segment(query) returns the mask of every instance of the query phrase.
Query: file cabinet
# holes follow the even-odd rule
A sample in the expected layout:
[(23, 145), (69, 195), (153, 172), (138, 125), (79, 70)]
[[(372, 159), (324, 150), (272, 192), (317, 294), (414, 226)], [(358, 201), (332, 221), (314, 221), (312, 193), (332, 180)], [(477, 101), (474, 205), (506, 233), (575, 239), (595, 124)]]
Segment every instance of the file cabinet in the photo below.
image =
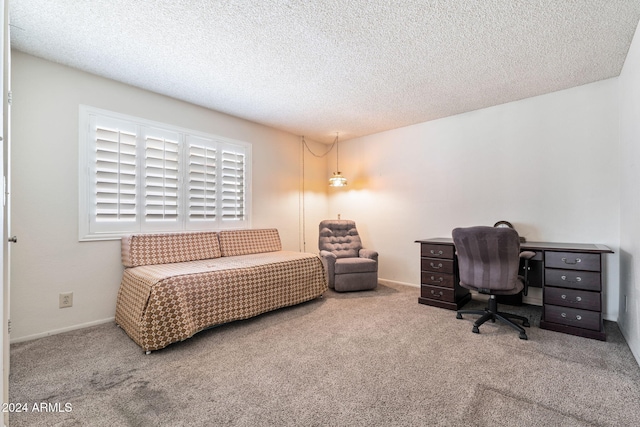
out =
[(546, 329), (602, 340), (606, 339), (602, 315), (602, 253), (545, 251), (545, 260), (543, 298), (543, 312), (540, 327)]
[(421, 243), (421, 285), (419, 303), (453, 310), (457, 310), (472, 298), (469, 291), (459, 285), (457, 261), (453, 244), (438, 244), (437, 239), (429, 242)]

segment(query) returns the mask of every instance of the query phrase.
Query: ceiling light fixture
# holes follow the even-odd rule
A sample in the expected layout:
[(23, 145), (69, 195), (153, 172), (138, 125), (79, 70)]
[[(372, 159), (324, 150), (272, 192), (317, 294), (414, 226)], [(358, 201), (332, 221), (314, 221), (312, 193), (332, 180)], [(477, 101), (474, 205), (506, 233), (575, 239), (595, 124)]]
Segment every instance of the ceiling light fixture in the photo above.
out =
[(341, 175), (338, 164), (339, 156), (339, 146), (338, 133), (336, 133), (336, 137), (335, 141), (336, 145), (336, 172), (334, 172), (332, 177), (329, 180), (329, 186), (334, 187), (342, 187), (347, 186), (347, 179)]

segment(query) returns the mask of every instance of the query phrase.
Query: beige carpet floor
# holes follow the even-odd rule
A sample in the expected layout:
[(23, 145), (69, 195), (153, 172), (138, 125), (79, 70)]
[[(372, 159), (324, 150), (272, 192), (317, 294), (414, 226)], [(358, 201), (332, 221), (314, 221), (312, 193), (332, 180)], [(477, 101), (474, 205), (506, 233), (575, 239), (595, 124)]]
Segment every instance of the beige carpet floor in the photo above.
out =
[[(10, 426), (478, 426), (640, 426), (640, 368), (614, 322), (606, 322), (608, 340), (603, 342), (539, 329), (540, 306), (504, 307), (530, 316), (529, 341), (522, 341), (514, 330), (498, 323), (482, 325), (480, 334), (471, 333), (472, 315), (457, 321), (454, 312), (418, 304), (419, 289), (397, 285), (380, 285), (375, 291), (343, 294), (328, 291), (324, 297), (304, 304), (203, 331), (192, 338), (147, 355), (113, 323), (11, 345), (10, 401), (26, 403), (30, 411), (10, 414)], [(34, 412), (32, 406), (46, 401), (50, 412)], [(485, 304), (474, 301), (467, 305), (480, 307)]]

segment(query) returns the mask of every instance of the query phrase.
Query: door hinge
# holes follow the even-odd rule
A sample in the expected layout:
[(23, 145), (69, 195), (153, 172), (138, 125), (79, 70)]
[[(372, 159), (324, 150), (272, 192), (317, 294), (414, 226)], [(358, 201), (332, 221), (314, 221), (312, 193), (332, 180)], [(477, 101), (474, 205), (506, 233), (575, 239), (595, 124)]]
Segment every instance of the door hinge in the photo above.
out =
[(8, 319), (8, 334), (12, 333), (11, 332), (11, 319)]
[(8, 91), (7, 96), (7, 101), (8, 105), (11, 105), (12, 103), (12, 91)]

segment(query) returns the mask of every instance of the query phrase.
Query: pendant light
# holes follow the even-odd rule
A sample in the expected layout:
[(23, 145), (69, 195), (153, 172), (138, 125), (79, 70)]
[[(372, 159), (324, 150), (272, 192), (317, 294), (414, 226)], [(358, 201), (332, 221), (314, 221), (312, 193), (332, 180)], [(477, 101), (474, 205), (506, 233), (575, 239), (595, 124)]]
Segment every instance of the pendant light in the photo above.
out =
[(334, 172), (332, 177), (329, 180), (329, 186), (334, 187), (342, 187), (347, 186), (347, 179), (341, 175), (338, 164), (339, 154), (339, 146), (338, 133), (336, 133), (336, 172)]

